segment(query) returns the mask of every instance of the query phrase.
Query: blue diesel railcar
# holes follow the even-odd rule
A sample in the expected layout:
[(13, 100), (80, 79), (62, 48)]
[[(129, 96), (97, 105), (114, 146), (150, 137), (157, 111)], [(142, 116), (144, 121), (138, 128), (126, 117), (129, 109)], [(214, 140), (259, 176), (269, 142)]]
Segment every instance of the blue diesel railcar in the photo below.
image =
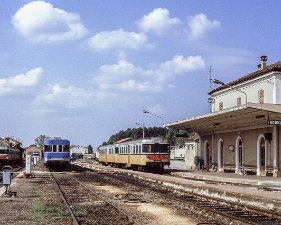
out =
[(66, 168), (70, 163), (70, 142), (69, 140), (65, 140), (58, 138), (54, 139), (52, 139), (44, 141), (44, 164), (48, 166), (52, 166), (60, 168)]

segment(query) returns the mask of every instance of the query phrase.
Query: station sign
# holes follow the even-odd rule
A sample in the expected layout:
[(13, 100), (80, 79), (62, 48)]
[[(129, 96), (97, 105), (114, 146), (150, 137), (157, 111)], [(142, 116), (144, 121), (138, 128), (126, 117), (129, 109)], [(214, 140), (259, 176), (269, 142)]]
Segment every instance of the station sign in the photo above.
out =
[(267, 123), (269, 125), (281, 125), (281, 120), (268, 120)]

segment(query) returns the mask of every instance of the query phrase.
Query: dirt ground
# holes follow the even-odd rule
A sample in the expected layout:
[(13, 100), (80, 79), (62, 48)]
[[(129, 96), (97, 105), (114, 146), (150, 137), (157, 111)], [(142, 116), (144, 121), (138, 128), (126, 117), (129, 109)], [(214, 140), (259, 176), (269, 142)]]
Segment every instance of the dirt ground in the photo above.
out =
[[(142, 222), (149, 225), (187, 225), (185, 224), (191, 225), (195, 225), (199, 223), (195, 219), (184, 216), (179, 214), (176, 210), (171, 207), (172, 205), (168, 205), (162, 204), (157, 200), (152, 197), (143, 197), (141, 198), (149, 201), (132, 202), (128, 201), (124, 201), (123, 208), (128, 209), (125, 211), (131, 211), (135, 214), (142, 218)], [(119, 188), (115, 186), (111, 186), (107, 185), (108, 186), (103, 186), (95, 187), (107, 195), (111, 195), (113, 199), (119, 199), (121, 195), (125, 196), (129, 193), (123, 189)], [(131, 193), (133, 196), (134, 194), (138, 195), (138, 193)], [(120, 204), (120, 201), (117, 202)]]
[[(6, 225), (11, 224), (24, 224), (28, 225), (33, 224), (50, 224), (54, 225), (59, 224), (61, 225), (72, 224), (72, 221), (67, 209), (60, 200), (59, 194), (50, 177), (43, 173), (36, 173), (36, 176), (32, 178), (15, 178), (12, 183), (11, 190), (16, 193), (16, 196), (8, 196), (2, 195), (0, 198), (0, 209), (1, 211), (0, 224)], [(43, 165), (37, 165), (33, 170), (45, 170), (39, 167)]]
[[(64, 225), (73, 224), (70, 216), (66, 208), (61, 200), (58, 192), (51, 178), (41, 163), (38, 163), (33, 169), (34, 177), (30, 178), (15, 178), (12, 183), (11, 190), (16, 193), (16, 196), (8, 196), (2, 195), (0, 198), (0, 211), (1, 209), (0, 225), (19, 224), (27, 225), (34, 224)], [(175, 225), (186, 224), (193, 225), (198, 224), (193, 219), (182, 216), (178, 214), (170, 207), (166, 205), (161, 205), (154, 202), (146, 201), (148, 202), (137, 202), (139, 203), (126, 202), (123, 206), (134, 214), (139, 215), (144, 219), (145, 224), (154, 225), (162, 224), (163, 225)], [(99, 186), (98, 188), (107, 195), (116, 196), (126, 194), (122, 189), (115, 186)], [(92, 188), (90, 184), (88, 188)]]

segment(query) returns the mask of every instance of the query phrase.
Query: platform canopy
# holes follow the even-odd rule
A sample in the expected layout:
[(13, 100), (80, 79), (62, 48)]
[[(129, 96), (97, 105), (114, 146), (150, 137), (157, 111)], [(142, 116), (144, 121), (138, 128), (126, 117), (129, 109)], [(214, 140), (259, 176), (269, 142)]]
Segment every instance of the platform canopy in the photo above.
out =
[(166, 124), (163, 126), (169, 128), (183, 130), (190, 130), (198, 133), (213, 132), (225, 130), (237, 129), (241, 129), (249, 127), (258, 126), (272, 126), (268, 123), (274, 124), (281, 125), (281, 104), (268, 104), (248, 103), (247, 105), (243, 105), (218, 111), (178, 121)]

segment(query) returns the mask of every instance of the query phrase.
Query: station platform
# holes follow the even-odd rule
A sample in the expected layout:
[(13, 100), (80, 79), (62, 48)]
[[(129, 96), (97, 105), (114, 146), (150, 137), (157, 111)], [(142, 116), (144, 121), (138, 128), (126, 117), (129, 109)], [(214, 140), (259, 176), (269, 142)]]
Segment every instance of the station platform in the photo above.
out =
[(201, 181), (210, 182), (226, 183), (234, 185), (240, 185), (256, 187), (256, 188), (269, 190), (276, 191), (281, 191), (281, 177), (260, 176), (252, 175), (245, 175), (233, 173), (223, 172), (209, 172), (198, 170), (200, 171), (194, 170), (190, 170), (186, 169), (185, 163), (182, 161), (171, 161), (171, 164), (169, 168), (166, 168), (166, 170), (170, 170), (171, 175), (188, 179)]

